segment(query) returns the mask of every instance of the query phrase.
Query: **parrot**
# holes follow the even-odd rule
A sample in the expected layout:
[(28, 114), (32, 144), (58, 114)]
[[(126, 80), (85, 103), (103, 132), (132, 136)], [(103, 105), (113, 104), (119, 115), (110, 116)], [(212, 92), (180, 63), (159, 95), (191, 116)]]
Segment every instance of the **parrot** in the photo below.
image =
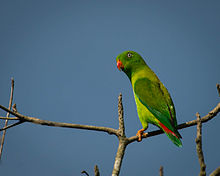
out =
[(136, 105), (137, 111), (138, 116), (143, 128), (138, 130), (137, 134), (139, 143), (142, 139), (142, 135), (145, 135), (144, 131), (147, 130), (149, 123), (154, 125), (160, 128), (170, 139), (177, 147), (182, 147), (181, 136), (177, 129), (177, 124), (176, 113), (174, 105), (171, 97), (167, 89), (159, 79), (155, 73), (149, 67), (144, 60), (137, 52), (131, 51), (125, 51), (116, 57), (117, 68), (125, 73), (129, 79), (131, 83), (133, 90), (134, 97)]

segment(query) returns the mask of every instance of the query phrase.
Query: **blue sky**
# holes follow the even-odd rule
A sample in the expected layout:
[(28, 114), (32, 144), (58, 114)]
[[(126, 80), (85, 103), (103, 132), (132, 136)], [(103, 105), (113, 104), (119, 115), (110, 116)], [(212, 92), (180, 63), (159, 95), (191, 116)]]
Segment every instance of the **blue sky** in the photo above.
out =
[[(196, 118), (195, 113), (200, 112), (201, 116), (205, 115), (218, 104), (219, 100), (215, 84), (220, 82), (220, 1), (216, 0), (211, 1), (197, 0), (176, 1), (172, 0), (164, 1), (76, 1), (28, 0), (13, 1), (0, 0), (0, 80), (1, 84), (0, 99), (0, 104), (8, 106), (10, 90), (10, 78), (15, 77), (15, 84), (14, 101), (17, 105), (18, 111), (26, 115), (53, 121), (103, 126), (117, 128), (117, 98), (120, 92), (123, 94), (123, 100), (126, 130), (127, 137), (134, 136), (141, 127), (137, 114), (131, 87), (128, 79), (125, 74), (117, 70), (115, 58), (122, 52), (126, 50), (134, 50), (141, 54), (148, 64), (168, 89), (173, 99), (176, 108), (178, 122), (182, 123)], [(34, 176), (43, 175), (65, 176), (80, 175), (83, 169), (92, 175), (95, 163), (99, 166), (101, 175), (110, 175), (112, 170), (118, 142), (116, 137), (98, 132), (85, 131), (74, 129), (53, 128), (25, 123), (7, 131), (6, 139), (2, 161), (0, 166), (2, 175), (30, 175)], [(180, 131), (183, 138), (183, 148), (177, 148), (165, 134), (144, 140), (140, 143), (132, 143), (127, 148), (121, 170), (121, 175), (158, 175), (160, 165), (164, 166), (165, 175), (198, 175), (199, 169), (195, 145), (196, 128), (192, 127)], [(208, 174), (220, 165), (219, 148), (220, 148), (219, 133), (220, 118), (218, 117), (203, 125), (203, 145)], [(149, 126), (149, 131), (157, 128)], [(5, 116), (4, 112), (0, 110), (0, 115)]]

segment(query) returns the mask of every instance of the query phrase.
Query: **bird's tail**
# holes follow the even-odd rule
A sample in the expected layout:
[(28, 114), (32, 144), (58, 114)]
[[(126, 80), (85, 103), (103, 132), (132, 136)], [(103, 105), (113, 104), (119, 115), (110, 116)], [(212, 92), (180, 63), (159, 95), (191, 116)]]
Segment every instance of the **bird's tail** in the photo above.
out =
[(165, 133), (171, 140), (173, 143), (179, 147), (182, 147), (182, 143), (180, 139), (181, 138), (182, 138), (178, 131), (176, 130), (174, 131), (176, 132), (174, 132), (169, 129), (164, 125), (160, 122), (159, 124), (161, 128)]

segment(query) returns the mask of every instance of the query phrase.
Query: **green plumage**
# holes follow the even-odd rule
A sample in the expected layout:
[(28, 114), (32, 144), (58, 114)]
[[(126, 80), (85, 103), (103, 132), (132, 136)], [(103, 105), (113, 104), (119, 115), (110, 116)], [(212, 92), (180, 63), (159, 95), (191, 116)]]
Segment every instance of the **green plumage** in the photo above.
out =
[(172, 142), (178, 146), (182, 146), (181, 139), (180, 141), (181, 136), (178, 132), (176, 126), (177, 128), (177, 123), (175, 110), (174, 105), (169, 93), (165, 87), (160, 81), (156, 75), (148, 66), (139, 54), (133, 51), (125, 51), (119, 55), (116, 59), (118, 68), (125, 72), (129, 78), (131, 82), (132, 86), (138, 114), (139, 118), (144, 130), (146, 130), (148, 126), (148, 123), (154, 124), (164, 131), (167, 135), (172, 141)]

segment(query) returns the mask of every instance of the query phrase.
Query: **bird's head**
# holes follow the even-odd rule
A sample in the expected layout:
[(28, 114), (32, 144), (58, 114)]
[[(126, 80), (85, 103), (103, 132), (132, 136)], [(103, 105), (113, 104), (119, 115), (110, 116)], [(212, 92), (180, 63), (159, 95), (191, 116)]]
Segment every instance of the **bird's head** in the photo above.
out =
[(133, 51), (126, 51), (117, 56), (116, 60), (118, 69), (121, 70), (127, 74), (130, 79), (132, 72), (134, 72), (141, 67), (141, 66), (146, 65), (146, 64), (142, 57), (137, 53)]

